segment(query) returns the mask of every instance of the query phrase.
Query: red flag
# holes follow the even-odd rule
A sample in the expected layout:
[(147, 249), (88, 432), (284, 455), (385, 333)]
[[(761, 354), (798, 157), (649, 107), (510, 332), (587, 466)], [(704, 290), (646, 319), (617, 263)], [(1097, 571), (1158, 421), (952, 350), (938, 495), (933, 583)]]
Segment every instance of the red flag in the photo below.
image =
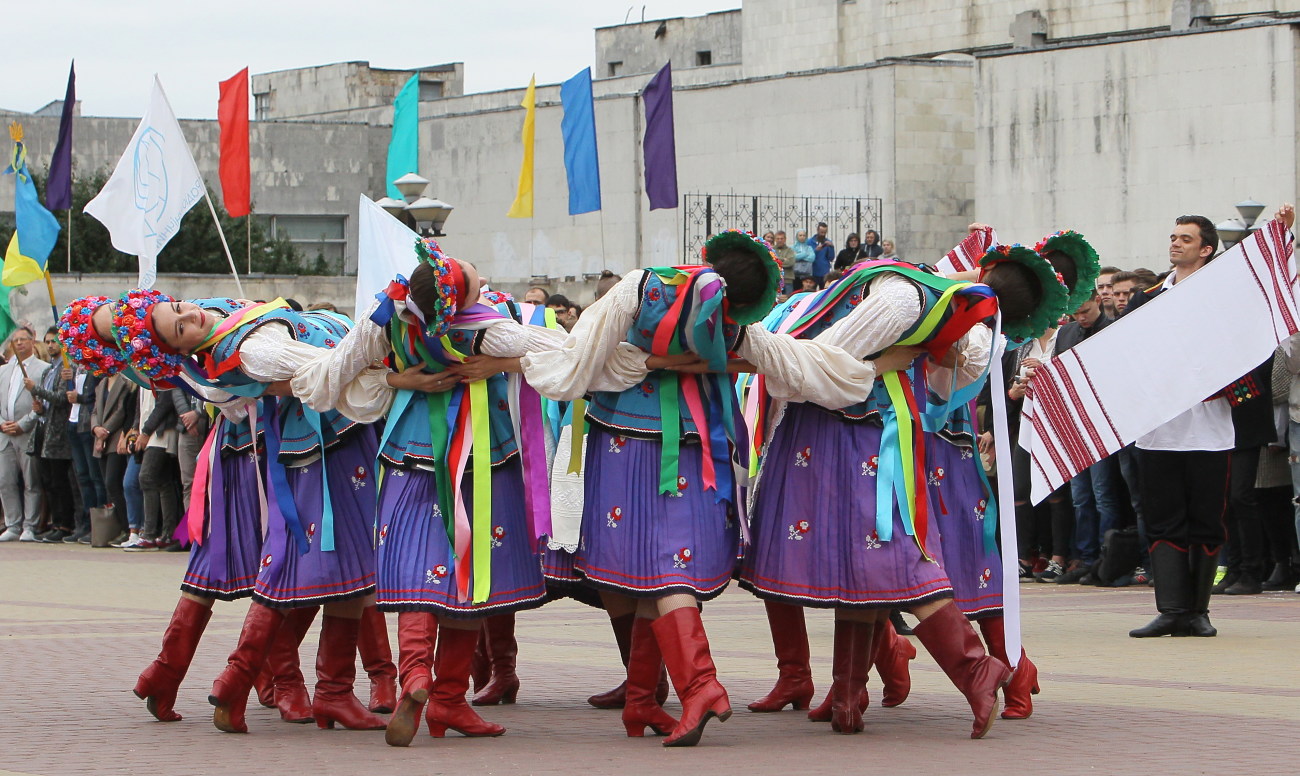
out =
[(250, 192), (248, 69), (245, 68), (230, 79), (220, 83), (218, 118), (220, 131), (219, 144), (219, 177), (221, 182), (224, 206), (231, 217), (247, 216), (251, 211)]

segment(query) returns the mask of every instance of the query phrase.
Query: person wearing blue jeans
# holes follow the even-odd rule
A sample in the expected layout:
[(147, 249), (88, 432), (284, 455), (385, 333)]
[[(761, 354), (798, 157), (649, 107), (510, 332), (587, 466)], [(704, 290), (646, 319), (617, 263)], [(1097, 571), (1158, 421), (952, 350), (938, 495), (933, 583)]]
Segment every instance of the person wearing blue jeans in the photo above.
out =
[(1081, 568), (1071, 572), (1061, 579), (1068, 584), (1067, 577), (1076, 575), (1074, 582), (1084, 578), (1088, 569), (1099, 557), (1102, 538), (1106, 531), (1118, 525), (1120, 518), (1117, 476), (1114, 459), (1105, 458), (1076, 475), (1071, 482), (1071, 495), (1075, 510), (1075, 547), (1082, 564)]

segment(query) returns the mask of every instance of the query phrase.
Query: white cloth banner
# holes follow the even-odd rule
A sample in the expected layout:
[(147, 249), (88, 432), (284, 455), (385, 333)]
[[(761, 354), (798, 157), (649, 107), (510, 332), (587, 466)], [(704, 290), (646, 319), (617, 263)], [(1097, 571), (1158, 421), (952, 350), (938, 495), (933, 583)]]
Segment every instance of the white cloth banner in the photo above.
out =
[(1023, 404), (1020, 443), (1031, 455), (1032, 502), (1037, 503), (1084, 469), (1219, 392), (1267, 359), (1280, 342), (1296, 332), (1300, 321), (1292, 237), (1284, 224), (1274, 219), (1238, 245), (1181, 282), (1040, 368), (1034, 375)]
[(108, 227), (113, 245), (119, 251), (137, 256), (139, 261), (139, 286), (152, 289), (157, 274), (157, 256), (179, 229), (181, 219), (190, 208), (206, 195), (205, 185), (156, 75), (149, 108), (142, 119), (109, 180), (101, 191), (83, 210)]
[(997, 244), (997, 236), (995, 230), (989, 226), (970, 233), (961, 243), (951, 250), (935, 265), (937, 270), (940, 274), (947, 275), (978, 269), (978, 261), (990, 248)]
[(420, 236), (366, 196), (361, 194), (359, 201), (358, 269), (355, 296), (355, 316), (363, 315), (379, 292), (384, 290), (399, 273), (408, 278), (418, 263), (415, 245)]

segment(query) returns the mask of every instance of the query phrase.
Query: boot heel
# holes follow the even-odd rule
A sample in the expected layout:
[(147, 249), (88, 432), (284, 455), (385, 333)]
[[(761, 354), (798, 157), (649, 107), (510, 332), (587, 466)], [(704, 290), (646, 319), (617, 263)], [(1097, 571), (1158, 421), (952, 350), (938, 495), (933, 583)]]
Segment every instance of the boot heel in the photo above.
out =
[(812, 698), (812, 692), (807, 695), (798, 697), (791, 700), (791, 704), (792, 710), (800, 711), (809, 710)]
[(444, 738), (448, 725), (441, 723), (429, 723), (428, 725), (430, 736), (437, 738)]
[(644, 737), (645, 733), (646, 724), (639, 722), (625, 722), (624, 725), (626, 733), (628, 737)]
[(501, 700), (501, 704), (515, 704), (520, 685), (515, 685), (504, 694)]
[(323, 718), (318, 714), (316, 716), (316, 724), (319, 729), (335, 729), (335, 720)]

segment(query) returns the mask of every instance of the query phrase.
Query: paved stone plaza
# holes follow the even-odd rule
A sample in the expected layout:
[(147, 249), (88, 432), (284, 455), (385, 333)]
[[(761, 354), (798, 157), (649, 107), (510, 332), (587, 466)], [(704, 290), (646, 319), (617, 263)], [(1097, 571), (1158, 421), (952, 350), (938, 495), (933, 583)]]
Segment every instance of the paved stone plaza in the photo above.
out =
[[(519, 615), (521, 693), (518, 705), (483, 710), (485, 717), (509, 728), (502, 739), (433, 739), (422, 730), (410, 749), (389, 749), (378, 732), (327, 731), (281, 723), (273, 710), (249, 708), (250, 736), (222, 735), (211, 726), (206, 694), (237, 637), (247, 603), (219, 604), (175, 708), (186, 717), (178, 723), (156, 723), (130, 691), (137, 674), (153, 657), (175, 601), (185, 555), (9, 543), (0, 548), (0, 721), (0, 774), (314, 774), (745, 773), (1033, 774), (1037, 776), (1080, 774), (1300, 774), (1300, 596), (1291, 592), (1213, 601), (1219, 639), (1131, 640), (1125, 632), (1152, 616), (1151, 590), (1024, 585), (1027, 641), (1040, 670), (1043, 690), (1030, 721), (999, 721), (984, 741), (968, 741), (969, 708), (923, 650), (913, 665), (914, 690), (906, 705), (891, 710), (876, 706), (877, 681), (863, 734), (841, 737), (795, 713), (751, 714), (743, 706), (769, 689), (776, 672), (761, 604), (735, 588), (705, 609), (718, 672), (738, 712), (727, 724), (711, 724), (698, 748), (665, 750), (655, 738), (625, 739), (616, 712), (592, 710), (584, 699), (619, 682), (620, 667), (604, 613), (567, 601)], [(811, 611), (809, 619), (819, 697), (829, 685), (830, 613)], [(313, 629), (303, 650), (310, 682), (316, 636)]]

